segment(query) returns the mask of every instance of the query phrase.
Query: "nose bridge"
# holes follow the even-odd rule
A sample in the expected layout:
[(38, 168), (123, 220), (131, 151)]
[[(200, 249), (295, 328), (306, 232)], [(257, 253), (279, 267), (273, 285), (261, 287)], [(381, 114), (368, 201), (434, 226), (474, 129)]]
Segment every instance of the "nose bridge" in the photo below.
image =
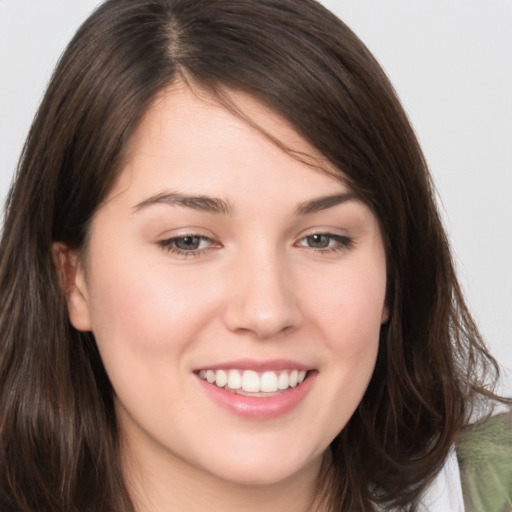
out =
[(229, 328), (234, 331), (250, 332), (257, 337), (262, 339), (271, 337), (283, 331), (297, 326), (300, 321), (300, 314), (296, 296), (294, 292), (294, 282), (291, 270), (287, 264), (286, 255), (274, 245), (263, 239), (251, 245), (250, 249), (239, 252), (231, 268), (232, 275), (231, 284), (233, 291), (226, 310), (226, 317)]

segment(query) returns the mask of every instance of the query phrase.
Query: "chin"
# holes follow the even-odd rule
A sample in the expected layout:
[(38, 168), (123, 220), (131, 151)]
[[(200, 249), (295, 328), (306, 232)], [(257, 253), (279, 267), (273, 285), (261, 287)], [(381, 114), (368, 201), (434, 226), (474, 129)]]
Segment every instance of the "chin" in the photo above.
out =
[[(304, 458), (304, 450), (294, 450), (294, 454), (284, 450), (275, 450), (265, 455), (261, 453), (252, 455), (246, 451), (236, 453), (237, 457), (229, 458), (214, 468), (210, 461), (208, 471), (211, 476), (242, 486), (266, 486), (277, 485), (304, 472), (318, 473), (323, 459), (323, 452), (311, 457)], [(299, 458), (291, 455), (303, 455)]]

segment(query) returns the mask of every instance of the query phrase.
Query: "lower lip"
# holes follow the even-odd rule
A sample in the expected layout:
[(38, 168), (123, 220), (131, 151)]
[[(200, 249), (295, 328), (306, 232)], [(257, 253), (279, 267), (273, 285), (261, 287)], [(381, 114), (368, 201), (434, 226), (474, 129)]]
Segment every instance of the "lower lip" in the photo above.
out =
[(285, 415), (300, 404), (312, 388), (317, 372), (309, 372), (308, 377), (299, 385), (293, 388), (289, 388), (281, 393), (276, 395), (265, 397), (255, 397), (240, 395), (230, 391), (227, 391), (197, 377), (203, 389), (211, 399), (222, 407), (234, 414), (245, 418), (262, 420), (276, 418)]

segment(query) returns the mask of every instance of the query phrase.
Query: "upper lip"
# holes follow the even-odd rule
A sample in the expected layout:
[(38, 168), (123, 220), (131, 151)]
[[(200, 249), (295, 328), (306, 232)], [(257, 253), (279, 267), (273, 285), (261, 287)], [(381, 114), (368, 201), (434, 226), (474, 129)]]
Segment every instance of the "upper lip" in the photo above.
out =
[(287, 359), (257, 360), (251, 359), (239, 359), (212, 364), (209, 364), (199, 367), (194, 371), (207, 370), (231, 369), (248, 370), (252, 370), (258, 372), (286, 370), (284, 369), (312, 370), (313, 367), (298, 362), (293, 360)]

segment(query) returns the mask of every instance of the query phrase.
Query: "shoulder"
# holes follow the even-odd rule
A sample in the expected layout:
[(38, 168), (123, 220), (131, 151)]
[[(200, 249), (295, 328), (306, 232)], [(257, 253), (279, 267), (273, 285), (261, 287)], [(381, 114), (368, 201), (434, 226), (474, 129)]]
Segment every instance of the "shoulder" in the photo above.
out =
[(512, 411), (492, 417), (467, 427), (462, 433), (456, 444), (456, 448), (466, 512), (512, 512)]

